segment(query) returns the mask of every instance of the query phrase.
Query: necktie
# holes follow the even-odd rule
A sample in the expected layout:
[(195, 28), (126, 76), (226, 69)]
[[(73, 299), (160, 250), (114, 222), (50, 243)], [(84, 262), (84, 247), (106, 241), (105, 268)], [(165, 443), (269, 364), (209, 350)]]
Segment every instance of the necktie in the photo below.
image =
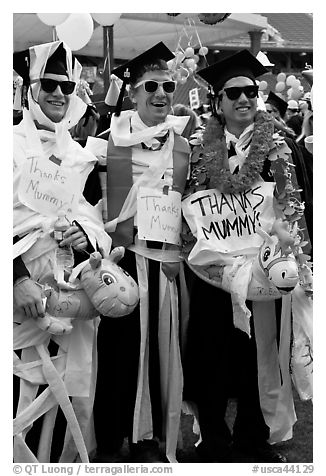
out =
[(141, 144), (143, 149), (145, 150), (149, 150), (156, 151), (161, 149), (165, 143), (169, 135), (169, 130), (164, 136), (154, 138), (160, 143), (150, 146), (151, 147), (146, 146), (143, 142)]

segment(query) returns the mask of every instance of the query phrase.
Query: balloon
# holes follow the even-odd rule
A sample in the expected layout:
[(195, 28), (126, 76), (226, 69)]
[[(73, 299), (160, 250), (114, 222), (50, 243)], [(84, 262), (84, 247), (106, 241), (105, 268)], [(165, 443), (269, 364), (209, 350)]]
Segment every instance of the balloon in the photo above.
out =
[(301, 83), (299, 79), (295, 79), (292, 83), (292, 87), (296, 89), (300, 89), (299, 88), (301, 85)]
[(267, 87), (268, 86), (267, 82), (263, 80), (264, 81), (260, 81), (259, 85), (259, 89), (260, 91), (264, 91)]
[(292, 95), (293, 89), (292, 87), (290, 88), (289, 88), (287, 92), (288, 98), (288, 99), (292, 99)]
[(184, 52), (184, 53), (187, 59), (188, 58), (189, 58), (193, 56), (194, 54), (194, 49), (191, 47), (187, 47), (185, 51)]
[(286, 74), (281, 72), (281, 74), (280, 72), (277, 76), (277, 81), (280, 82), (285, 82), (286, 78)]
[(91, 15), (95, 21), (101, 25), (102, 26), (109, 26), (114, 25), (116, 21), (120, 18), (121, 14), (122, 13), (92, 13)]
[(287, 86), (291, 86), (293, 85), (293, 81), (297, 80), (295, 79), (297, 78), (293, 75), (289, 75), (291, 76), (288, 76), (286, 80), (286, 84)]
[(291, 98), (295, 100), (299, 100), (302, 96), (302, 92), (298, 89), (296, 88), (292, 88), (291, 97)]
[(172, 75), (174, 76), (172, 76), (175, 81), (180, 82), (181, 76), (181, 74), (179, 70), (177, 71)]
[(93, 19), (89, 13), (72, 13), (66, 21), (62, 24), (57, 26), (56, 29), (59, 40), (63, 41), (74, 51), (78, 50), (84, 47), (89, 41), (92, 35), (93, 31)]
[(203, 46), (199, 49), (198, 54), (203, 56), (207, 55), (208, 51), (208, 48), (204, 46)]
[(195, 64), (195, 61), (191, 58), (187, 59), (184, 62), (185, 66), (190, 69), (193, 69)]
[(45, 24), (50, 26), (54, 26), (62, 24), (69, 17), (70, 13), (37, 13), (38, 18)]
[(280, 92), (284, 90), (286, 86), (284, 82), (280, 81), (276, 83), (275, 90), (276, 92)]

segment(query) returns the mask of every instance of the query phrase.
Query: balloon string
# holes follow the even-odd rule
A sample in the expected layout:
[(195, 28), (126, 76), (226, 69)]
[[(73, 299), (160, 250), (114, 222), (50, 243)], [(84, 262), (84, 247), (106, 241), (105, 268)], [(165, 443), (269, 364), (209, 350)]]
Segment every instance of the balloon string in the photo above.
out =
[(105, 72), (106, 68), (107, 64), (108, 66), (108, 70), (110, 76), (111, 70), (111, 61), (109, 52), (110, 50), (110, 43), (109, 35), (107, 29), (105, 29), (106, 41), (107, 46), (105, 58), (103, 68), (103, 72)]
[(107, 30), (106, 32), (107, 36), (107, 50), (106, 59), (108, 63), (108, 70), (109, 76), (111, 73), (111, 66), (110, 49), (110, 37), (108, 29)]

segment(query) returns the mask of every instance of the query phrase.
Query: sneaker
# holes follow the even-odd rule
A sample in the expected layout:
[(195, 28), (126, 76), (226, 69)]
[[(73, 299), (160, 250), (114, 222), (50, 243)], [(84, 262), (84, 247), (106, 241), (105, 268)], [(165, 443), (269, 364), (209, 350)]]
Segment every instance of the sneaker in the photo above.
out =
[(233, 460), (235, 462), (245, 462), (268, 463), (286, 463), (287, 461), (286, 457), (280, 453), (271, 445), (267, 443), (253, 445), (247, 446), (249, 445), (233, 444), (232, 448)]
[(119, 451), (104, 453), (106, 452), (97, 452), (95, 456), (92, 460), (91, 462), (94, 463), (122, 463), (127, 461), (123, 454), (122, 454), (121, 450), (117, 450)]
[(227, 446), (222, 448), (217, 446), (213, 448), (212, 446), (207, 445), (203, 442), (196, 447), (196, 452), (201, 463), (228, 463), (233, 462), (232, 458), (231, 449)]
[(161, 454), (159, 447), (158, 442), (154, 440), (142, 440), (136, 444), (132, 444), (130, 452), (130, 458), (129, 462), (134, 463), (162, 463), (167, 461)]

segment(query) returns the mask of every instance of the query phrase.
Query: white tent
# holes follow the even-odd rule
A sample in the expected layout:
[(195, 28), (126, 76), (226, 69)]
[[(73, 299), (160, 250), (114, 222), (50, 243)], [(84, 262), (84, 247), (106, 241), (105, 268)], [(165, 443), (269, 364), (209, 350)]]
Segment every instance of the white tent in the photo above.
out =
[[(206, 46), (212, 46), (216, 43), (238, 36), (250, 31), (269, 29), (267, 18), (259, 14), (243, 13), (232, 13), (224, 22), (213, 25), (207, 25), (199, 21), (198, 14), (190, 13), (183, 13), (173, 18), (165, 13), (123, 13), (114, 26), (114, 57), (121, 59), (129, 59), (139, 54), (161, 40), (173, 51), (176, 47), (181, 33), (186, 43), (185, 26), (190, 22), (195, 24), (202, 44)], [(53, 28), (42, 23), (35, 13), (13, 13), (13, 22), (14, 51), (20, 51), (34, 45), (53, 41)], [(75, 52), (80, 55), (103, 57), (103, 28), (94, 21), (94, 29), (92, 37), (86, 46)], [(192, 46), (198, 46), (197, 36), (193, 35), (191, 39)]]

